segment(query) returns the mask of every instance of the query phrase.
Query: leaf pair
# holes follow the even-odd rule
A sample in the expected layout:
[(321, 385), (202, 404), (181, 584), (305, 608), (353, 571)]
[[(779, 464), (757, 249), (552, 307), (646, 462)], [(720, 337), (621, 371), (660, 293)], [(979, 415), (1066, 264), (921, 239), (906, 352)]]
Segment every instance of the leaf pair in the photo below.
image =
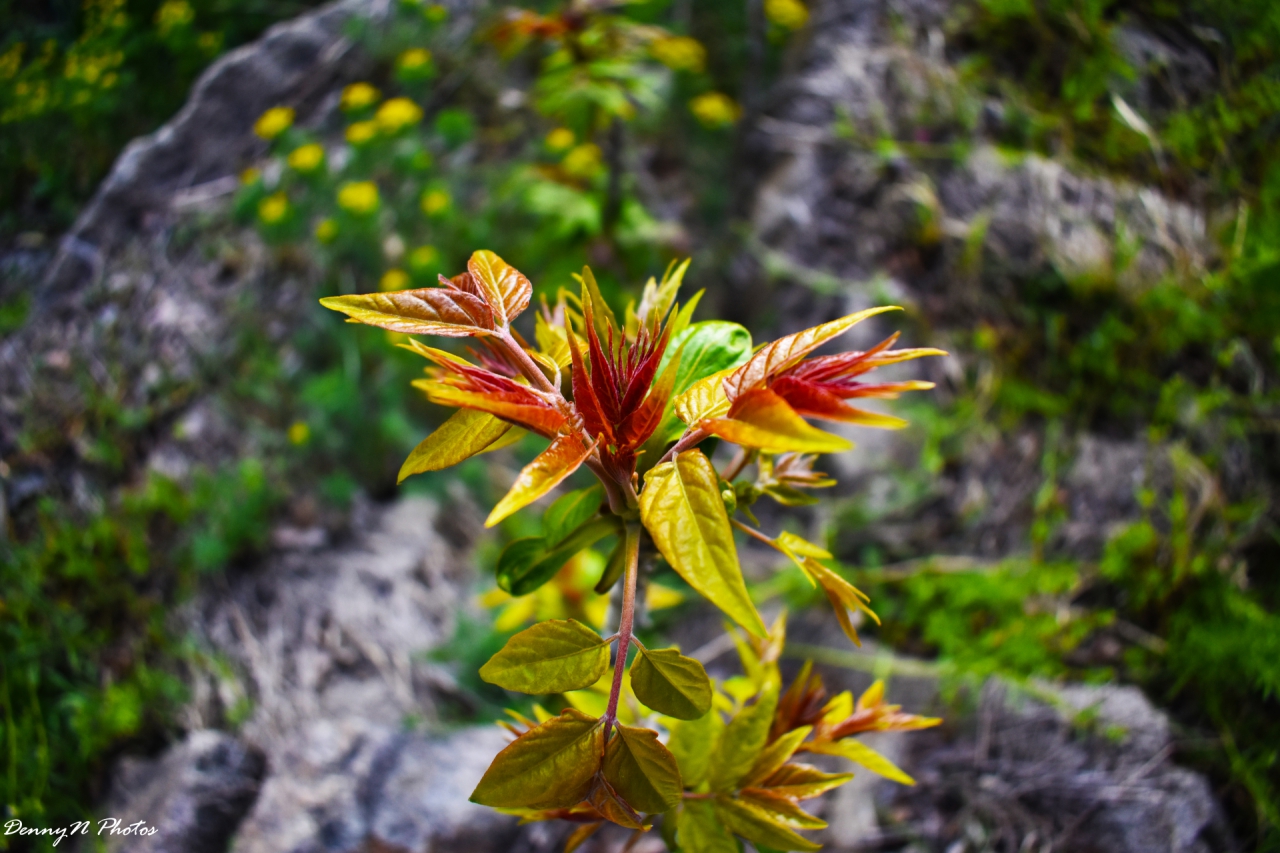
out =
[(662, 813), (678, 804), (684, 786), (675, 759), (652, 730), (615, 725), (613, 735), (605, 745), (605, 727), (602, 720), (569, 708), (558, 717), (551, 718), (519, 736), (497, 755), (470, 797), (474, 803), (508, 809), (547, 809), (570, 808), (588, 799), (602, 816), (634, 829), (641, 826), (637, 812)]

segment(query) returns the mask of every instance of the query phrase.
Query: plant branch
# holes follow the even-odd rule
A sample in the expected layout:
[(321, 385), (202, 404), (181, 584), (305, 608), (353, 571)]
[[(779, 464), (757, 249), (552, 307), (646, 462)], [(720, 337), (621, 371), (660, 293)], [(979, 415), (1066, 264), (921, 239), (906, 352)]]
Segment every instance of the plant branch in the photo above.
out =
[(773, 548), (777, 549), (778, 547), (775, 541), (762, 532), (747, 525), (734, 518), (729, 518), (730, 524), (747, 534), (768, 545)]
[(543, 372), (542, 370), (512, 336), (509, 329), (505, 328), (501, 332), (499, 338), (507, 351), (508, 356), (513, 360), (514, 364), (529, 381), (534, 384), (542, 391), (555, 394), (559, 398), (564, 399), (559, 390)]
[(634, 623), (639, 551), (640, 525), (634, 521), (627, 523), (625, 530), (625, 555), (626, 563), (623, 584), (623, 598), (618, 630), (618, 644), (614, 667), (614, 676), (607, 710), (604, 718), (605, 726), (605, 739), (607, 740), (615, 721), (625, 665)]
[(584, 463), (595, 475), (604, 488), (611, 512), (621, 517), (627, 515), (628, 501), (616, 480), (608, 474), (600, 460), (598, 450), (593, 450), (592, 454)]
[(671, 461), (676, 455), (689, 449), (694, 446), (707, 437), (708, 434), (700, 428), (692, 428), (687, 430), (673, 447), (659, 460), (658, 465)]
[(752, 456), (745, 447), (740, 447), (737, 453), (721, 475), (721, 478), (730, 483), (737, 477), (746, 466), (750, 460)]

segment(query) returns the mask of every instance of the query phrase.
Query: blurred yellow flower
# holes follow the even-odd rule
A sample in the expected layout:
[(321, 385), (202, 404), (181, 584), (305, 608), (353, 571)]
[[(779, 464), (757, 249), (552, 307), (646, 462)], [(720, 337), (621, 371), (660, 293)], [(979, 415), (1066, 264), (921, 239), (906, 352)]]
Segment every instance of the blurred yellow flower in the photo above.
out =
[(380, 128), (388, 133), (395, 133), (420, 121), (423, 115), (421, 108), (414, 102), (406, 98), (395, 98), (385, 102), (378, 110), (375, 116), (375, 120)]
[(258, 206), (258, 215), (263, 223), (272, 224), (279, 222), (289, 214), (289, 205), (287, 197), (283, 192), (277, 192), (261, 200)]
[(802, 0), (765, 0), (765, 13), (769, 20), (788, 29), (798, 29), (806, 23), (810, 14)]
[(191, 5), (183, 0), (168, 0), (158, 8), (155, 17), (155, 22), (161, 36), (167, 36), (173, 29), (188, 25), (194, 20), (195, 14)]
[(379, 289), (383, 292), (400, 291), (408, 288), (410, 281), (408, 274), (401, 269), (393, 268), (386, 271), (381, 278), (379, 284)]
[(416, 270), (428, 270), (436, 265), (439, 260), (439, 253), (437, 249), (430, 245), (424, 245), (414, 249), (408, 256), (408, 263), (410, 267)]
[(376, 138), (378, 131), (378, 125), (373, 121), (362, 121), (353, 123), (346, 129), (345, 136), (346, 140), (352, 145), (357, 147), (365, 144)]
[(431, 23), (440, 23), (448, 18), (448, 9), (444, 6), (440, 4), (430, 4), (424, 8), (424, 15)]
[(296, 446), (303, 446), (309, 441), (310, 435), (309, 425), (302, 421), (296, 421), (288, 429), (287, 436), (290, 443)]
[(660, 584), (650, 582), (645, 588), (645, 599), (646, 609), (651, 611), (669, 608), (683, 603), (685, 596), (682, 592)]
[(198, 36), (197, 43), (200, 50), (206, 54), (215, 54), (221, 51), (223, 40), (223, 33), (219, 32), (203, 32)]
[(706, 54), (704, 47), (695, 39), (683, 36), (672, 36), (655, 40), (650, 47), (651, 53), (658, 61), (674, 70), (701, 72), (705, 64)]
[(600, 148), (593, 143), (584, 143), (573, 148), (565, 157), (562, 162), (563, 169), (571, 175), (581, 178), (590, 178), (601, 170), (603, 163), (603, 156)]
[(343, 184), (338, 193), (337, 200), (339, 206), (350, 213), (358, 215), (370, 215), (379, 208), (379, 193), (376, 184), (370, 181), (350, 182)]
[(421, 209), (429, 216), (434, 216), (447, 210), (451, 204), (451, 196), (447, 191), (439, 189), (431, 189), (423, 193), (420, 202)]
[(346, 86), (343, 90), (340, 101), (340, 106), (343, 111), (353, 111), (368, 107), (376, 103), (380, 98), (380, 91), (375, 87), (365, 82), (358, 82)]
[(315, 227), (314, 234), (317, 240), (324, 244), (330, 244), (337, 238), (338, 232), (338, 226), (335, 220), (331, 218), (327, 218), (320, 221)]
[(242, 185), (249, 185), (258, 182), (261, 178), (261, 173), (259, 169), (251, 167), (243, 170), (240, 175), (240, 181)]
[(401, 53), (396, 62), (398, 68), (405, 71), (415, 71), (420, 70), (426, 67), (431, 63), (432, 55), (429, 50), (422, 48), (412, 48)]
[(545, 143), (548, 148), (553, 151), (563, 151), (573, 146), (576, 140), (575, 135), (572, 130), (562, 127), (553, 130), (548, 133), (545, 139)]
[(255, 134), (266, 140), (271, 140), (277, 137), (291, 126), (294, 120), (295, 112), (291, 107), (273, 107), (262, 114), (254, 125), (253, 129)]
[(708, 128), (717, 128), (733, 124), (738, 118), (741, 112), (739, 106), (730, 98), (722, 93), (712, 92), (698, 96), (691, 100), (689, 105), (692, 112), (699, 122)]
[(287, 163), (289, 167), (299, 172), (306, 173), (313, 172), (323, 164), (325, 155), (323, 147), (315, 142), (298, 147), (287, 156)]

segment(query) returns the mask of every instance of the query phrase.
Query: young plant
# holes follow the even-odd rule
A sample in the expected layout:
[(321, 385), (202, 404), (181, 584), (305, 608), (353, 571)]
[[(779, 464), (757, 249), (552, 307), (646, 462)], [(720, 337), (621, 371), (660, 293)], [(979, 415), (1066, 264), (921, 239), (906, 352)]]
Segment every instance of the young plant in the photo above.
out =
[[(884, 308), (868, 309), (755, 348), (746, 329), (725, 321), (690, 322), (700, 293), (682, 307), (675, 303), (688, 261), (648, 284), (620, 320), (603, 300), (590, 269), (583, 269), (578, 295), (562, 290), (536, 313), (533, 345), (511, 325), (532, 301), (532, 283), (490, 250), (473, 253), (466, 271), (429, 288), (322, 299), (322, 304), (359, 322), (402, 333), (474, 339), (471, 360), (412, 340), (403, 346), (431, 361), (427, 378), (414, 382), (430, 400), (458, 410), (410, 454), (399, 477), (446, 467), (534, 432), (550, 441), (487, 517), (491, 527), (545, 495), (584, 465), (600, 485), (560, 497), (544, 516), (543, 536), (514, 540), (498, 559), (497, 584), (512, 595), (527, 595), (546, 583), (577, 553), (612, 534), (619, 540), (595, 589), (623, 585), (616, 633), (606, 638), (576, 619), (544, 621), (514, 635), (481, 670), (482, 678), (506, 689), (533, 695), (584, 692), (563, 713), (509, 727), (517, 737), (497, 755), (471, 799), (534, 820), (561, 818), (584, 824), (570, 839), (570, 850), (607, 820), (643, 832), (660, 813), (668, 843), (690, 852), (721, 850), (732, 833), (772, 849), (813, 850), (818, 847), (794, 831), (824, 826), (796, 804), (849, 780), (790, 761), (797, 752), (840, 754), (888, 778), (911, 781), (887, 760), (850, 738), (859, 732), (923, 727), (938, 722), (899, 713), (875, 686), (855, 704), (847, 694), (830, 701), (808, 666), (784, 694), (776, 664), (785, 636), (782, 622), (767, 630), (748, 595), (734, 541), (734, 527), (787, 555), (831, 599), (844, 630), (856, 644), (855, 610), (873, 617), (865, 596), (822, 561), (832, 555), (787, 531), (772, 537), (736, 518), (764, 495), (788, 505), (812, 500), (805, 490), (834, 484), (812, 470), (813, 454), (848, 450), (849, 441), (808, 424), (807, 417), (885, 428), (904, 426), (902, 420), (856, 408), (849, 401), (933, 387), (925, 381), (865, 382), (862, 377), (874, 368), (939, 353), (932, 349), (892, 349), (897, 334), (865, 351), (809, 358), (811, 352)], [(651, 545), (680, 577), (747, 633), (738, 641), (748, 679), (729, 695), (714, 688), (701, 663), (673, 649), (647, 649), (634, 635), (640, 553)], [(737, 455), (719, 472), (698, 445), (715, 436), (738, 447)], [(754, 462), (755, 479), (734, 482)], [(665, 746), (655, 725), (669, 733)]]

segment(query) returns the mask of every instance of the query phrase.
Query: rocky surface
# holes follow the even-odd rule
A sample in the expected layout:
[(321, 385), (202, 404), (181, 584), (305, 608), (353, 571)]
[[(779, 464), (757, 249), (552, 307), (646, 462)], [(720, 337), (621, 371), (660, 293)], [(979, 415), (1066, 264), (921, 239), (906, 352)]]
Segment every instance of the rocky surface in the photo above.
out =
[[(465, 700), (446, 669), (425, 654), (449, 638), (470, 594), (466, 556), (475, 528), (460, 496), (449, 514), (420, 499), (379, 507), (358, 503), (343, 540), (322, 524), (280, 527), (265, 562), (209, 591), (185, 613), (215, 665), (194, 673), (186, 737), (158, 759), (120, 762), (112, 807), (163, 826), (155, 838), (124, 841), (117, 850), (406, 851), (550, 849), (558, 839), (545, 828), (518, 831), (510, 821), (465, 799), (501, 739), (496, 728), (446, 730), (440, 707)], [(1005, 158), (993, 144), (1004, 115), (998, 103), (973, 103), (959, 85), (942, 33), (944, 4), (828, 0), (814, 3), (812, 35), (758, 126), (753, 145), (760, 181), (752, 213), (753, 273), (774, 278), (788, 323), (887, 297), (903, 301), (938, 342), (977, 322), (1009, 322), (1021, 288), (1044, 273), (1083, 283), (1103, 275), (1138, 290), (1170, 270), (1212, 262), (1204, 214), (1150, 190), (1090, 176), (1044, 157)], [(211, 67), (176, 120), (127, 151), (54, 260), (32, 324), (0, 344), (0, 456), (8, 456), (33, 429), (79, 436), (94, 400), (76, 376), (87, 375), (113, 404), (145, 413), (148, 425), (122, 466), (133, 474), (153, 467), (179, 479), (193, 463), (240, 458), (249, 442), (212, 392), (236, 356), (234, 333), (245, 316), (288, 317), (311, 292), (305, 269), (272, 263), (255, 238), (220, 224), (220, 207), (245, 159), (261, 149), (249, 126), (266, 105), (293, 103), (304, 121), (320, 121), (361, 62), (340, 32), (348, 15), (381, 13), (378, 0), (346, 0), (281, 27)], [(877, 745), (921, 779), (920, 787), (898, 794), (864, 776), (825, 806), (837, 849), (1214, 851), (1231, 849), (1204, 779), (1170, 763), (1168, 722), (1132, 689), (1067, 690), (1048, 703), (990, 688), (971, 720), (909, 743), (885, 737)], [(1031, 429), (986, 437), (908, 509), (896, 492), (900, 467), (914, 466), (918, 449), (887, 434), (864, 435), (843, 472), (880, 518), (873, 532), (840, 539), (841, 550), (855, 553), (869, 534), (891, 560), (941, 552), (987, 560), (1025, 551), (1047, 436)], [(1137, 514), (1135, 491), (1170, 477), (1167, 450), (1131, 438), (1084, 435), (1063, 438), (1060, 494), (1068, 516), (1053, 547), (1066, 554), (1096, 556), (1114, 526)], [(0, 493), (0, 514), (50, 491), (93, 504), (94, 448), (74, 441), (65, 455), (26, 460)], [(929, 155), (973, 124), (967, 158), (886, 155), (877, 139), (913, 140), (915, 154)], [(1191, 87), (1199, 71), (1146, 34), (1134, 32), (1130, 49), (1168, 58)], [(914, 710), (932, 702), (937, 683), (922, 677), (905, 694)], [(939, 359), (935, 377), (945, 384), (975, 365)], [(292, 330), (281, 320), (263, 330), (277, 344)], [(184, 242), (180, 225), (200, 222), (200, 239)]]

